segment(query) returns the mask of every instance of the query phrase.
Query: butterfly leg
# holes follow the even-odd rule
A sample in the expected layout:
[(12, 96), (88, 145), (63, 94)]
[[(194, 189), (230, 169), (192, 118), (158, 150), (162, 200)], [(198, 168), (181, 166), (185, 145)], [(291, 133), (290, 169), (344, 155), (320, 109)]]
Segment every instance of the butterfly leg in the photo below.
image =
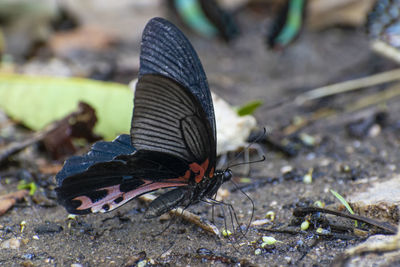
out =
[(226, 222), (225, 210), (224, 208), (225, 206), (228, 207), (229, 215), (232, 227), (235, 229), (235, 223), (237, 224), (242, 235), (244, 235), (241, 230), (239, 221), (236, 213), (233, 206), (230, 204), (210, 198), (208, 198), (201, 201), (212, 205), (216, 205), (220, 206), (222, 214), (222, 215), (224, 218), (224, 226), (227, 231), (228, 227), (228, 226)]

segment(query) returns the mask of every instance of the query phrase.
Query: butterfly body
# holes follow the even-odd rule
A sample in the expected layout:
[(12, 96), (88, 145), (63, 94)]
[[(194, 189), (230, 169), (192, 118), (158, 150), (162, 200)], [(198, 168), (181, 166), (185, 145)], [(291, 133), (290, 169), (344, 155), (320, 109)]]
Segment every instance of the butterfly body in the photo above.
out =
[(187, 188), (179, 187), (168, 192), (160, 196), (153, 201), (151, 203), (145, 214), (145, 218), (154, 218), (159, 216), (163, 214), (168, 211), (177, 207), (187, 207), (191, 205), (195, 204), (202, 200), (206, 200), (211, 198), (215, 195), (222, 184), (227, 181), (231, 179), (232, 175), (231, 171), (229, 170), (217, 170), (212, 178), (206, 177), (203, 178), (200, 183), (196, 184), (189, 185)]
[(206, 77), (196, 53), (184, 35), (172, 24), (162, 18), (155, 18), (148, 23), (144, 31), (141, 49), (139, 79), (136, 87), (131, 130), (130, 135), (121, 135), (112, 142), (97, 142), (87, 155), (74, 157), (67, 160), (63, 168), (56, 177), (59, 186), (56, 190), (60, 201), (70, 213), (81, 214), (96, 212), (108, 212), (143, 194), (164, 188), (171, 189), (152, 202), (145, 216), (149, 218), (156, 217), (178, 206), (185, 208), (203, 199), (212, 198), (223, 183), (231, 178), (231, 170), (215, 171), (216, 157), (216, 137), (214, 112)]

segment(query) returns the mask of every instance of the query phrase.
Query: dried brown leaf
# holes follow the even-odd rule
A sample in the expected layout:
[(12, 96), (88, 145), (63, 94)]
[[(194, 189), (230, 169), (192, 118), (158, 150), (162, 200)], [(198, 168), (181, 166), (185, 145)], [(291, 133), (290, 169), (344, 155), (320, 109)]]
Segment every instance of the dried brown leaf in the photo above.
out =
[(0, 197), (0, 215), (2, 215), (15, 205), (15, 203), (19, 200), (23, 199), (24, 197), (29, 195), (29, 191), (27, 190), (21, 190), (14, 192), (1, 196)]

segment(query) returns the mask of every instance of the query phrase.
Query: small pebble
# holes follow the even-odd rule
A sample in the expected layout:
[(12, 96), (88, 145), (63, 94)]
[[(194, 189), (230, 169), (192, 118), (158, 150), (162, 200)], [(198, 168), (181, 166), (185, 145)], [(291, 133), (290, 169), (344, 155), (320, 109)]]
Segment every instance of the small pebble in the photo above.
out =
[(380, 134), (381, 130), (381, 126), (380, 126), (376, 124), (374, 125), (370, 128), (369, 133), (368, 131), (369, 136), (374, 137), (378, 136)]
[(343, 173), (347, 173), (351, 172), (351, 167), (348, 165), (341, 165), (341, 170)]
[(22, 262), (20, 266), (25, 267), (34, 267), (34, 265), (32, 261), (28, 260), (23, 262)]
[(16, 238), (12, 238), (7, 240), (2, 243), (1, 248), (8, 249), (19, 249), (19, 248), (21, 244), (20, 240), (19, 240)]
[(292, 261), (292, 258), (287, 256), (283, 258), (285, 259), (285, 260), (289, 265)]
[(260, 255), (261, 253), (261, 249), (257, 248), (254, 253), (256, 255)]
[(305, 133), (300, 133), (299, 137), (304, 144), (308, 146), (314, 146), (316, 142), (316, 139), (312, 136)]
[(75, 263), (71, 264), (71, 267), (83, 267), (83, 265), (79, 263)]
[(229, 197), (230, 193), (230, 191), (226, 189), (220, 189), (219, 191), (218, 189), (216, 200), (218, 201), (222, 201), (228, 197)]
[(389, 164), (388, 166), (387, 164), (387, 168), (392, 171), (396, 171), (396, 165), (392, 164)]
[(308, 153), (306, 156), (307, 161), (308, 160), (312, 160), (316, 158), (316, 154), (311, 152), (312, 153)]
[(35, 256), (35, 255), (31, 253), (27, 253), (23, 255), (22, 254), (22, 258), (28, 260), (32, 260)]
[(271, 220), (269, 219), (259, 219), (261, 220), (256, 220), (251, 223), (252, 226), (259, 226), (267, 224), (271, 222)]
[(312, 175), (307, 174), (303, 176), (303, 183), (307, 184), (311, 184), (312, 182)]
[(286, 166), (283, 166), (280, 170), (282, 174), (288, 173), (292, 171), (293, 169), (293, 167), (289, 165), (284, 165)]
[(325, 167), (329, 165), (331, 163), (329, 159), (324, 159), (320, 160), (319, 164), (321, 167)]

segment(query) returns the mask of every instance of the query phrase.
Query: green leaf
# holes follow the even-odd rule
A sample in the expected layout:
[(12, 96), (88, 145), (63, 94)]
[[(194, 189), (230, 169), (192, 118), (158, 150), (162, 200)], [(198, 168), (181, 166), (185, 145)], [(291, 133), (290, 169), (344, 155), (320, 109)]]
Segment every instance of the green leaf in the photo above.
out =
[[(330, 192), (342, 203), (351, 214), (354, 214), (354, 212), (348, 203), (340, 194), (335, 191), (330, 189)], [(355, 223), (356, 228), (358, 224), (356, 220)]]
[(246, 103), (237, 109), (237, 112), (239, 116), (252, 115), (258, 107), (259, 107), (264, 103), (260, 100), (255, 100)]
[(17, 188), (18, 190), (27, 189), (29, 189), (29, 195), (33, 196), (35, 193), (37, 189), (37, 184), (36, 186), (35, 182), (31, 182), (29, 183), (24, 180), (22, 180), (18, 183)]
[(96, 110), (96, 114), (98, 121), (94, 129), (95, 133), (102, 135), (107, 140), (111, 140), (121, 133), (129, 133), (133, 106), (133, 94), (127, 85), (115, 83), (98, 81), (80, 78), (67, 78), (36, 76), (31, 76), (15, 74), (0, 74), (0, 108), (4, 110), (10, 117), (22, 123), (26, 126), (34, 130), (39, 130), (55, 120), (59, 120), (75, 110), (80, 100), (89, 104)]
[(333, 190), (330, 190), (331, 193), (342, 203), (351, 214), (354, 214), (354, 212), (348, 203), (340, 194)]

